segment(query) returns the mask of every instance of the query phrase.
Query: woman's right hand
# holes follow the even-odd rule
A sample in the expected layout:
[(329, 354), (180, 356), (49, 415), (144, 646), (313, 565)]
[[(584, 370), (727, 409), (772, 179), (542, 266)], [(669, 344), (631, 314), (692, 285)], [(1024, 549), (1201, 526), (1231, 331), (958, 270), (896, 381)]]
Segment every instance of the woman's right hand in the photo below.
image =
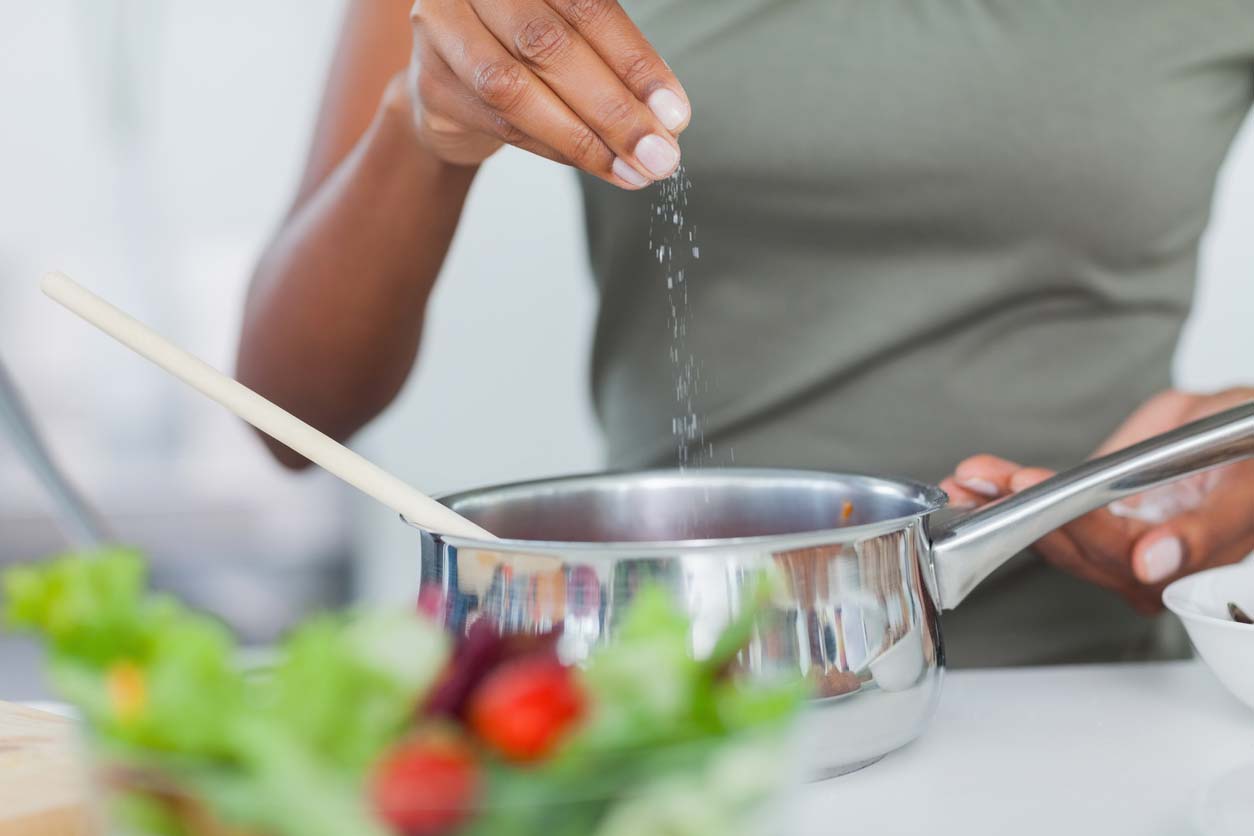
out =
[(625, 189), (640, 189), (675, 172), (680, 156), (677, 137), (690, 121), (690, 106), (681, 84), (615, 0), (417, 0), (412, 9), (413, 52), (405, 83), (420, 139), (437, 157), (456, 165), (477, 165), (506, 143), (583, 170)]

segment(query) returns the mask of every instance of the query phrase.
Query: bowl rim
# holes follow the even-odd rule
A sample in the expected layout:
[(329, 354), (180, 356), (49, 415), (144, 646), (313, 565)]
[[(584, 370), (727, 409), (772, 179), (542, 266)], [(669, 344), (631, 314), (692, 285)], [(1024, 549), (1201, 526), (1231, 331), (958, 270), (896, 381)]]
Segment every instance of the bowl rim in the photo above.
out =
[(1185, 623), (1194, 622), (1250, 634), (1254, 634), (1254, 625), (1244, 624), (1222, 617), (1199, 612), (1186, 606), (1184, 598), (1187, 590), (1205, 576), (1246, 572), (1254, 575), (1254, 563), (1248, 564), (1243, 562), (1203, 570), (1180, 578), (1168, 585), (1162, 592), (1162, 601), (1165, 607)]

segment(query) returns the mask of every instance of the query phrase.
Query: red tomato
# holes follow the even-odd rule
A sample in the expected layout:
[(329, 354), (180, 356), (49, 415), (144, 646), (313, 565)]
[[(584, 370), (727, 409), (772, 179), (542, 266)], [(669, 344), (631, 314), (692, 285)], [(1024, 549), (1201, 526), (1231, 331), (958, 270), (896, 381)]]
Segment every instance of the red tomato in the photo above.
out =
[(470, 748), (450, 734), (419, 737), (401, 744), (386, 753), (375, 769), (371, 783), (371, 793), (376, 813), (395, 830), (407, 836), (440, 836), (451, 833), (463, 824), (470, 815), (479, 789), (479, 770)]
[(551, 752), (584, 711), (584, 696), (577, 685), (573, 672), (551, 657), (542, 655), (518, 659), (504, 664), (489, 674), (471, 696), (468, 717), (470, 727), (485, 742), (509, 759), (522, 762), (536, 761)]

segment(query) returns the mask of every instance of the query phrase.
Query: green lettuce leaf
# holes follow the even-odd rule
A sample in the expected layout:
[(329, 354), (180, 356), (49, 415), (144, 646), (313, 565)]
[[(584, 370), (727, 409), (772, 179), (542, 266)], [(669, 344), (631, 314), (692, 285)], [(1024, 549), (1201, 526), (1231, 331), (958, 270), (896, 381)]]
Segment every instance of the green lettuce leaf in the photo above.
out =
[(288, 730), (293, 738), (304, 741), (315, 754), (348, 771), (363, 771), (387, 745), (399, 738), (412, 725), (419, 704), (449, 657), (448, 641), (437, 627), (410, 613), (369, 613), (352, 619), (325, 615), (304, 625), (289, 638), (271, 680), (265, 687), (273, 721)]

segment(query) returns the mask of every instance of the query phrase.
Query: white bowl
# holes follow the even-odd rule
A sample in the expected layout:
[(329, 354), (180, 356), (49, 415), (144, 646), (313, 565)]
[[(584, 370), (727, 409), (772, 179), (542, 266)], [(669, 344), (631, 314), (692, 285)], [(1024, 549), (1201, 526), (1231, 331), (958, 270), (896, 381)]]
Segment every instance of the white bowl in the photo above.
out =
[(1163, 598), (1165, 606), (1181, 619), (1197, 652), (1220, 680), (1235, 696), (1247, 705), (1254, 709), (1254, 626), (1233, 621), (1227, 611), (1228, 602), (1235, 602), (1247, 613), (1254, 611), (1254, 563), (1245, 563), (1203, 571), (1178, 580), (1164, 589)]

